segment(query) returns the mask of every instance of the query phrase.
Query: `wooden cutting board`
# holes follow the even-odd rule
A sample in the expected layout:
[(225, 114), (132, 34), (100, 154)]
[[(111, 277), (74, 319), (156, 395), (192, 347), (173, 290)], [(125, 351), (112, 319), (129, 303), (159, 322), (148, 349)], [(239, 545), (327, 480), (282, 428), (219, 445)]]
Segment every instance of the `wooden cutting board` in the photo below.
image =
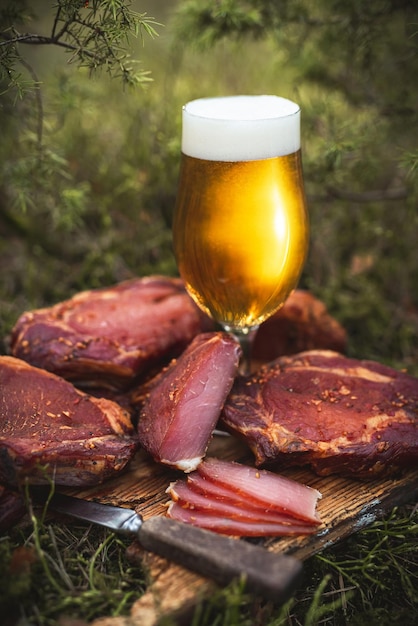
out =
[[(285, 552), (303, 560), (349, 536), (381, 517), (395, 506), (418, 500), (418, 469), (392, 478), (361, 481), (336, 476), (320, 477), (305, 469), (288, 469), (280, 473), (317, 489), (323, 494), (318, 506), (318, 511), (323, 522), (315, 535), (285, 538), (270, 538), (259, 541), (269, 550), (275, 552)], [(128, 551), (128, 557), (141, 560), (148, 572), (150, 582), (147, 592), (135, 603), (129, 617), (103, 618), (94, 622), (95, 626), (155, 626), (163, 615), (184, 616), (200, 601), (212, 593), (215, 587), (214, 583), (165, 560), (147, 552), (135, 541)], [(164, 515), (168, 498), (165, 492), (170, 482), (184, 475), (154, 462), (141, 450), (136, 456), (126, 472), (98, 487), (81, 490), (66, 490), (73, 495), (106, 503), (136, 509), (146, 519), (154, 515)], [(246, 447), (231, 436), (214, 436), (207, 455), (252, 464), (253, 458)]]

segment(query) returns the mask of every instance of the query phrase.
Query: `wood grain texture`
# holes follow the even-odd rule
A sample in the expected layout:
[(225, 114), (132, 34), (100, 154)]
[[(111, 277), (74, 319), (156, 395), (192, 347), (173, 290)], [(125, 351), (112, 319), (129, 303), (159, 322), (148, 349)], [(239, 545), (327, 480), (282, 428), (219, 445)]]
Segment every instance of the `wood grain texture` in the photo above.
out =
[[(396, 477), (367, 481), (356, 480), (335, 476), (319, 477), (307, 469), (280, 470), (280, 473), (317, 489), (323, 494), (318, 504), (318, 511), (323, 522), (316, 534), (308, 536), (260, 539), (259, 543), (270, 551), (291, 554), (304, 561), (316, 553), (355, 533), (381, 517), (395, 506), (418, 500), (418, 470), (410, 471)], [(197, 603), (212, 594), (217, 587), (214, 583), (150, 553), (141, 548), (135, 541), (128, 550), (128, 557), (141, 561), (148, 573), (149, 585), (147, 591), (133, 606), (129, 617), (100, 619), (93, 622), (94, 626), (156, 626), (163, 615), (170, 615), (187, 620)], [(169, 496), (164, 492), (170, 483), (183, 475), (154, 462), (141, 450), (126, 472), (98, 487), (81, 490), (66, 490), (73, 495), (106, 503), (133, 508), (147, 519), (154, 515), (164, 515)], [(252, 457), (245, 446), (232, 437), (215, 436), (209, 448), (208, 455), (252, 464)]]

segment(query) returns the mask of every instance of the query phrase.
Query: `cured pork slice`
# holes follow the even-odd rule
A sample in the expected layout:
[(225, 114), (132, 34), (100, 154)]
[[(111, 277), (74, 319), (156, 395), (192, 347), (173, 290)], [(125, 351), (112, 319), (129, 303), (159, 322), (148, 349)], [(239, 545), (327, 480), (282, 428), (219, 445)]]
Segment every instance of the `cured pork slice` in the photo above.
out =
[(232, 536), (254, 537), (271, 536), (302, 535), (314, 532), (309, 527), (297, 525), (288, 525), (277, 522), (268, 522), (255, 518), (252, 520), (244, 520), (226, 516), (222, 516), (188, 508), (184, 508), (176, 502), (173, 502), (168, 505), (167, 516), (178, 521), (191, 524), (221, 534)]
[(371, 477), (395, 472), (401, 468), (418, 465), (418, 379), (377, 362), (352, 359), (335, 352), (318, 350), (280, 358), (248, 377), (238, 377), (223, 409), (222, 420), (227, 428), (245, 440), (255, 455), (256, 464), (279, 463), (286, 465), (310, 465), (318, 474), (325, 475), (334, 473), (359, 477)]
[(189, 472), (195, 469), (205, 454), (224, 403), (237, 373), (241, 351), (238, 342), (229, 334), (221, 332), (199, 334), (178, 359), (173, 361), (158, 378), (144, 402), (139, 416), (138, 433), (140, 443), (156, 461)]
[(297, 526), (299, 531), (302, 529), (306, 532), (313, 532), (314, 525), (311, 523), (306, 523), (289, 515), (287, 515), (273, 508), (271, 509), (264, 504), (263, 506), (257, 506), (253, 503), (245, 503), (243, 495), (241, 500), (234, 498), (234, 493), (231, 489), (228, 498), (222, 499), (218, 499), (210, 489), (203, 492), (196, 491), (190, 484), (189, 481), (180, 480), (171, 484), (167, 491), (173, 501), (177, 502), (180, 506), (211, 515), (236, 519), (246, 522), (274, 523), (283, 526)]
[(235, 462), (231, 462), (213, 458), (209, 458), (198, 466), (197, 470), (200, 475), (207, 480), (225, 487), (258, 506), (286, 514), (304, 522), (315, 524), (320, 521), (316, 511), (316, 505), (321, 496), (320, 491), (288, 478), (267, 470), (262, 470)]
[(1, 356), (0, 361), (0, 483), (14, 487), (26, 479), (33, 484), (43, 484), (53, 480), (56, 484), (71, 486), (86, 486), (100, 483), (121, 471), (129, 462), (138, 446), (138, 441), (128, 413), (117, 404), (107, 399), (93, 397), (77, 389), (68, 381), (13, 357)]
[(316, 510), (316, 504), (321, 495), (318, 491), (302, 484), (265, 470), (259, 470), (239, 463), (210, 458), (206, 458), (195, 471), (187, 477), (187, 481), (181, 480), (171, 484), (166, 492), (172, 497), (166, 513), (170, 517), (224, 534), (240, 536), (268, 536), (313, 534), (321, 522)]
[[(251, 493), (244, 490), (239, 491), (235, 489), (235, 485), (221, 484), (213, 480), (207, 480), (196, 471), (188, 475), (187, 482), (187, 488), (200, 496), (204, 496), (209, 503), (209, 507), (218, 510), (224, 505), (233, 507), (246, 515), (251, 515), (251, 517), (264, 518), (264, 515), (272, 516), (284, 523), (295, 523), (295, 517), (287, 512), (284, 512), (282, 506), (275, 506), (274, 499), (277, 493), (277, 489), (272, 493), (266, 493), (267, 497), (270, 497), (270, 501), (265, 497), (260, 499), (254, 498)], [(318, 518), (314, 512), (309, 520), (297, 518), (298, 524), (308, 525), (312, 526), (318, 524)], [(314, 493), (317, 500), (320, 496), (319, 492)], [(176, 482), (173, 489), (178, 492)], [(182, 494), (178, 494), (180, 500), (184, 493), (182, 489)], [(193, 503), (198, 499), (193, 497)], [(309, 497), (313, 494), (309, 492)]]
[(11, 354), (32, 364), (58, 374), (80, 385), (115, 388), (126, 387), (152, 367), (161, 365), (182, 352), (194, 336), (206, 328), (207, 321), (188, 295), (180, 279), (156, 276), (127, 280), (111, 287), (81, 292), (67, 300), (50, 307), (23, 313), (12, 330), (10, 346)]

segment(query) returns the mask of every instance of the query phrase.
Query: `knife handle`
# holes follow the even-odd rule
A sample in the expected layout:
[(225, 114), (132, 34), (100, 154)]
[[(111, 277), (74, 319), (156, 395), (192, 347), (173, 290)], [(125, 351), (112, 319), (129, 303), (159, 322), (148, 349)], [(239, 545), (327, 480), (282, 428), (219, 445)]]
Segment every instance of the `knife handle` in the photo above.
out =
[(199, 574), (212, 579), (220, 585), (225, 586), (237, 579), (243, 580), (246, 590), (276, 603), (281, 603), (287, 600), (294, 590), (302, 570), (302, 563), (294, 557), (270, 552), (263, 548), (242, 540), (235, 539), (161, 516), (155, 516), (143, 522), (138, 534), (139, 541), (144, 548), (185, 567)]

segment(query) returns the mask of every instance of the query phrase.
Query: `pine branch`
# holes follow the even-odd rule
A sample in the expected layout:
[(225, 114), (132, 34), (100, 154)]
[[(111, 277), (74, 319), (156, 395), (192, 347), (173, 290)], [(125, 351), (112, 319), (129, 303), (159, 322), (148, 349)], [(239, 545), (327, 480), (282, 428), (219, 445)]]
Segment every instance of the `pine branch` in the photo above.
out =
[(130, 37), (136, 37), (144, 31), (151, 37), (158, 35), (155, 28), (159, 24), (145, 13), (141, 14), (131, 10), (131, 0), (93, 2), (90, 7), (88, 2), (80, 6), (79, 0), (57, 0), (50, 36), (31, 32), (21, 33), (13, 23), (0, 32), (0, 79), (6, 82), (9, 88), (18, 87), (20, 76), (15, 69), (23, 57), (19, 50), (20, 45), (53, 45), (63, 48), (72, 53), (70, 61), (76, 61), (80, 67), (87, 66), (90, 71), (96, 71), (104, 67), (110, 75), (121, 78), (124, 84), (136, 85), (150, 80), (149, 73), (143, 70), (137, 70), (136, 61), (131, 59), (127, 51)]

